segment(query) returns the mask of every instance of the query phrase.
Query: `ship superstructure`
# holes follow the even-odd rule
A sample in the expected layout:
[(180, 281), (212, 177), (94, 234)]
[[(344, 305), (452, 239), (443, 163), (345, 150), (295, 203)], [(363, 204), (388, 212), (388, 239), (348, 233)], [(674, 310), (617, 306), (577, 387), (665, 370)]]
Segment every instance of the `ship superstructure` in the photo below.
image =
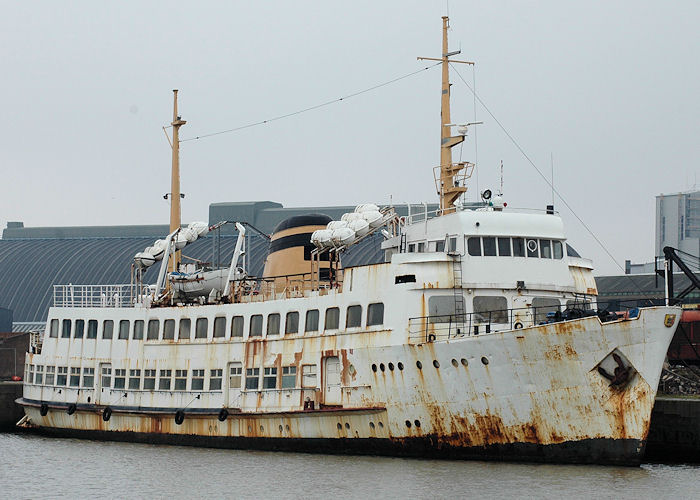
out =
[[(591, 262), (574, 255), (567, 243), (561, 219), (554, 211), (524, 212), (509, 209), (501, 197), (484, 194), (481, 208), (467, 210), (458, 203), (473, 164), (452, 162), (450, 148), (463, 141), (468, 126), (457, 127), (458, 136), (450, 134), (447, 18), (443, 18), (441, 157), (436, 177), (441, 209), (398, 217), (392, 208), (364, 204), (338, 222), (317, 215), (286, 221), (273, 233), (265, 277), (247, 276), (243, 263), (246, 226), (238, 224), (239, 241), (227, 269), (187, 269), (177, 253), (209, 229), (206, 225), (173, 226), (171, 234), (136, 256), (132, 284), (108, 286), (57, 285), (43, 338), (34, 340), (28, 359), (24, 392), (25, 424), (53, 434), (211, 446), (492, 459), (631, 464), (641, 460), (664, 356), (680, 317), (678, 307), (651, 307), (619, 314), (599, 312)], [(343, 249), (378, 231), (384, 236), (385, 263), (342, 268)], [(141, 270), (158, 262), (162, 269), (156, 284), (141, 283)], [(173, 182), (171, 197), (179, 199), (179, 182)], [(173, 127), (183, 125), (175, 107)]]

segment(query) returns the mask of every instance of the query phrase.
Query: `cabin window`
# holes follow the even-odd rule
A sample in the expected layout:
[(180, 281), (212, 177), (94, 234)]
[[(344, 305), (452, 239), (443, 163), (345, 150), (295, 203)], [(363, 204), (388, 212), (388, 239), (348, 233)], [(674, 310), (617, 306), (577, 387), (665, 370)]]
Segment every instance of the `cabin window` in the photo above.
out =
[(46, 366), (46, 370), (45, 383), (47, 385), (54, 385), (55, 375), (55, 366)]
[(111, 377), (112, 371), (111, 367), (102, 367), (101, 374), (101, 386), (104, 388), (110, 388), (111, 386)]
[(144, 327), (144, 321), (142, 320), (137, 320), (134, 322), (133, 339), (136, 340), (141, 340), (143, 339)]
[(209, 391), (220, 391), (222, 387), (222, 381), (223, 369), (210, 369)]
[(178, 336), (178, 340), (184, 340), (182, 339), (189, 340), (191, 337), (191, 320), (188, 318), (181, 318), (179, 324)]
[(318, 331), (319, 315), (319, 311), (316, 309), (307, 311), (306, 315), (305, 328), (305, 332), (314, 332)]
[(479, 237), (469, 237), (467, 241), (467, 248), (469, 256), (481, 256), (481, 242)]
[(277, 367), (264, 367), (263, 385), (263, 389), (277, 389)]
[(141, 382), (141, 369), (129, 369), (129, 375), (128, 388), (131, 390), (140, 390)]
[(445, 247), (445, 243), (444, 240), (440, 240), (435, 242), (435, 251), (438, 252), (444, 252)]
[(57, 371), (56, 384), (58, 386), (66, 386), (67, 384), (67, 378), (68, 368), (66, 367), (57, 367)]
[(309, 388), (313, 388), (317, 387), (317, 370), (315, 364), (310, 364), (306, 365), (302, 365), (302, 387)]
[(144, 382), (143, 386), (144, 390), (154, 390), (155, 386), (156, 370), (154, 369), (145, 369), (144, 372)]
[(65, 319), (64, 319), (62, 323), (62, 338), (70, 338), (71, 326), (71, 320)]
[(175, 370), (175, 379), (174, 390), (179, 391), (185, 391), (187, 387), (187, 370)]
[(547, 297), (534, 297), (531, 304), (535, 318), (535, 323), (539, 324), (546, 321), (548, 313), (553, 313), (560, 310), (560, 302), (557, 298)]
[(114, 369), (114, 389), (124, 389), (126, 384), (126, 369)]
[(246, 375), (245, 388), (248, 390), (258, 390), (259, 386), (259, 368), (247, 368), (246, 371)]
[(255, 315), (252, 315), (250, 319), (250, 324), (249, 337), (262, 336), (263, 316), (259, 314)]
[(55, 338), (59, 337), (58, 336), (58, 319), (52, 319), (50, 325), (50, 337)]
[(510, 238), (504, 237), (506, 238), (500, 237), (498, 239), (498, 252), (499, 256), (511, 256), (511, 247)]
[(83, 319), (79, 319), (75, 321), (75, 327), (74, 338), (83, 338), (84, 333), (84, 329), (85, 323)]
[(204, 369), (196, 369), (192, 371), (192, 380), (191, 391), (202, 391), (204, 387)]
[(280, 331), (280, 316), (278, 313), (268, 314), (267, 325), (267, 335), (271, 336), (279, 335)]
[[(94, 384), (94, 368), (83, 368), (83, 381), (82, 386), (86, 388), (93, 388)], [(37, 371), (37, 375), (38, 377), (38, 373)]]
[(80, 383), (80, 368), (78, 367), (71, 367), (70, 370), (70, 376), (69, 385), (72, 387), (79, 387)]
[(539, 257), (538, 245), (538, 241), (535, 239), (528, 239), (526, 243), (527, 252), (527, 256), (536, 258)]
[(285, 332), (287, 334), (294, 334), (298, 333), (299, 329), (299, 313), (295, 311), (291, 312), (286, 314)]
[(383, 324), (384, 308), (384, 303), (373, 303), (368, 305), (367, 322), (367, 326), (375, 326)]
[(32, 364), (27, 364), (25, 368), (25, 379), (28, 384), (33, 384), (34, 376), (34, 365)]
[(507, 298), (500, 296), (475, 296), (473, 300), (474, 322), (483, 323), (508, 323), (508, 311)]
[(483, 237), (483, 256), (496, 256), (496, 239), (493, 237)]
[(171, 386), (171, 382), (172, 370), (160, 370), (159, 383), (159, 390), (170, 390)]
[(326, 309), (325, 320), (325, 330), (335, 330), (339, 328), (339, 308), (335, 307)]
[(562, 259), (563, 257), (563, 252), (562, 243), (559, 241), (554, 240), (556, 241), (551, 242), (553, 243), (553, 255), (554, 259)]
[(448, 241), (449, 241), (449, 251), (452, 252), (456, 252), (457, 250), (457, 238), (455, 237), (450, 237)]
[(174, 340), (175, 328), (175, 320), (173, 319), (166, 319), (164, 322), (163, 339), (167, 339)]
[(240, 362), (235, 362), (230, 364), (229, 383), (229, 388), (236, 389), (240, 389), (241, 387), (242, 370), (242, 366)]
[(157, 340), (159, 336), (159, 319), (151, 319), (148, 323), (147, 340)]
[(226, 317), (217, 317), (214, 319), (213, 334), (213, 338), (218, 338), (225, 337), (226, 321)]
[(282, 368), (282, 389), (288, 389), (296, 387), (296, 366), (287, 366)]
[(408, 275), (399, 275), (395, 277), (395, 284), (411, 283), (415, 283), (416, 279), (415, 274), (412, 274)]
[(523, 238), (512, 238), (513, 250), (513, 256), (518, 257), (525, 257), (525, 242)]
[(127, 339), (129, 338), (129, 334), (130, 324), (129, 320), (122, 320), (119, 322), (119, 326), (118, 339)]
[(456, 321), (455, 317), (456, 311), (455, 309), (456, 305), (454, 296), (434, 296), (429, 297), (428, 304), (429, 323), (447, 323)]
[(425, 251), (425, 242), (419, 242), (417, 245), (417, 252), (420, 253), (424, 253)]
[(97, 320), (88, 320), (87, 334), (86, 338), (89, 339), (95, 339), (97, 338), (97, 334), (98, 324)]
[(43, 383), (43, 376), (44, 366), (42, 365), (37, 365), (35, 374), (34, 383), (38, 385), (42, 385)]
[(361, 327), (362, 317), (362, 305), (354, 305), (347, 308), (346, 319), (346, 328)]
[(231, 329), (231, 337), (243, 337), (244, 324), (244, 320), (243, 316), (235, 316), (232, 318)]
[(415, 243), (414, 245), (413, 243), (408, 245), (408, 253), (414, 253), (415, 251)]
[(549, 259), (552, 258), (551, 247), (551, 241), (542, 239), (538, 242), (540, 242), (540, 247), (541, 257)]
[(207, 318), (198, 318), (196, 322), (195, 331), (195, 338), (202, 338), (207, 339), (208, 322)]

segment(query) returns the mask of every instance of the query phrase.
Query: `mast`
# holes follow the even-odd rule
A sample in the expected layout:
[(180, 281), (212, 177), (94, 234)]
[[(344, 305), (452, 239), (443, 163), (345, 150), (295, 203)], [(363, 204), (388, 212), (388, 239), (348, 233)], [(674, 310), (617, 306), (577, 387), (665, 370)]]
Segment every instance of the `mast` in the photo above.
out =
[[(181, 203), (179, 161), (179, 128), (186, 123), (178, 114), (178, 105), (177, 98), (178, 90), (174, 88), (173, 92), (174, 96), (173, 111), (173, 120), (171, 124), (173, 128), (173, 138), (171, 147), (172, 151), (172, 161), (171, 184), (170, 198), (171, 202), (170, 223), (170, 232), (173, 232), (181, 227)], [(173, 258), (169, 264), (169, 271), (177, 270), (180, 260), (180, 251), (176, 251)]]
[[(449, 52), (448, 39), (449, 16), (442, 16), (443, 23), (442, 52), (442, 58), (417, 57), (421, 60), (441, 61), (442, 65), (441, 110), (441, 127), (440, 134), (441, 140), (439, 174), (439, 181), (436, 174), (436, 182), (440, 199), (441, 214), (455, 212), (454, 203), (467, 189), (463, 181), (461, 186), (459, 180), (465, 180), (470, 175), (473, 164), (466, 162), (452, 163), (452, 148), (464, 141), (467, 127), (460, 127), (459, 135), (451, 136), (451, 127), (456, 124), (451, 123), (450, 108), (450, 98), (449, 63), (461, 63), (474, 65), (473, 62), (449, 59), (450, 56), (460, 54), (461, 50)], [(469, 174), (466, 172), (460, 175), (460, 171), (468, 168)]]

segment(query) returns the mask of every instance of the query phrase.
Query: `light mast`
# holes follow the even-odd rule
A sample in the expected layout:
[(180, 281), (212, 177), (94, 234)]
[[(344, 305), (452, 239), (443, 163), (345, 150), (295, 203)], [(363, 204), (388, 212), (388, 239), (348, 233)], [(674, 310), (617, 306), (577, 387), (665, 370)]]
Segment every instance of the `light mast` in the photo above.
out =
[(463, 182), (470, 176), (474, 165), (468, 162), (453, 163), (451, 149), (464, 141), (466, 130), (465, 126), (460, 127), (459, 135), (453, 137), (450, 128), (456, 124), (451, 124), (450, 109), (450, 98), (449, 63), (461, 63), (473, 65), (473, 62), (449, 59), (450, 56), (460, 54), (462, 50), (448, 52), (448, 39), (449, 17), (443, 15), (442, 58), (417, 57), (421, 60), (441, 61), (442, 65), (441, 120), (441, 142), (440, 157), (439, 174), (435, 172), (436, 187), (440, 198), (440, 207), (442, 215), (455, 211), (454, 203), (467, 189)]
[[(171, 203), (170, 222), (170, 232), (173, 232), (181, 227), (181, 206), (180, 202), (182, 196), (180, 192), (179, 153), (179, 128), (186, 123), (178, 114), (178, 105), (177, 98), (178, 90), (174, 88), (173, 120), (171, 124), (173, 128), (173, 135), (171, 147), (172, 151), (172, 163), (171, 184), (170, 199)], [(174, 254), (169, 264), (169, 271), (173, 271), (177, 270), (180, 260), (181, 253), (178, 249)]]

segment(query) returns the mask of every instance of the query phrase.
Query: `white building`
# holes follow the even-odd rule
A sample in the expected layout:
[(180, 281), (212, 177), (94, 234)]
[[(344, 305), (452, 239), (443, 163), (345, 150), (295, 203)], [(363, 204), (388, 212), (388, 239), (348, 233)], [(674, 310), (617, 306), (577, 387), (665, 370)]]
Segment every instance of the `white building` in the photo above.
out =
[(670, 246), (679, 250), (696, 256), (700, 255), (700, 190), (669, 194), (663, 194), (656, 197), (656, 224), (655, 255), (662, 256), (664, 246)]

